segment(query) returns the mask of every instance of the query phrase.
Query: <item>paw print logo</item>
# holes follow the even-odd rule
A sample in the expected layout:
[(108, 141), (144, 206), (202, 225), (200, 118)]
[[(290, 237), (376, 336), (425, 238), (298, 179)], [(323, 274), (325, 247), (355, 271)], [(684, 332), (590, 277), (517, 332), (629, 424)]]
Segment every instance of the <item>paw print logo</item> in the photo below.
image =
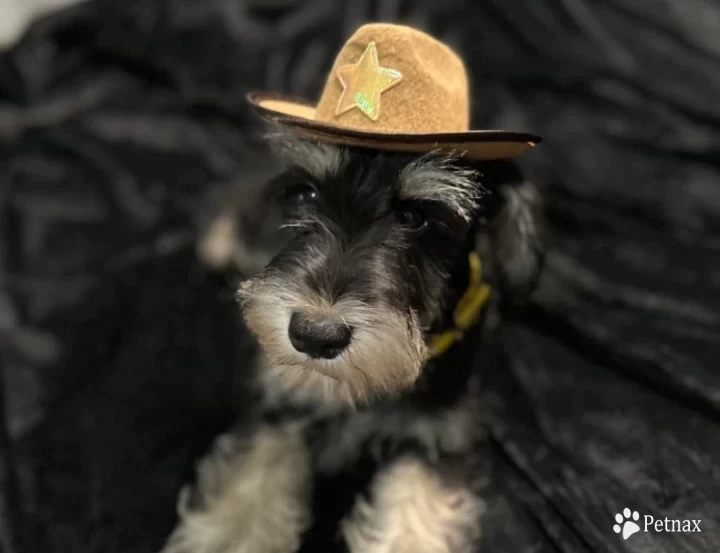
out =
[(640, 531), (640, 526), (636, 523), (639, 519), (639, 512), (625, 508), (622, 514), (619, 513), (614, 516), (617, 523), (613, 527), (614, 532), (618, 534), (622, 533), (623, 540), (626, 540), (634, 534)]

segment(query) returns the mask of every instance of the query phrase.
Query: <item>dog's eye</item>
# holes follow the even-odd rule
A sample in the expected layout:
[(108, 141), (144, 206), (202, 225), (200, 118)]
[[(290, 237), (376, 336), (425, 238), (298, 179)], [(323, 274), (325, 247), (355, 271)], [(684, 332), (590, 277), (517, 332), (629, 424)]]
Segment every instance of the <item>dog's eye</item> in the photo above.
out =
[(405, 209), (400, 212), (400, 219), (403, 225), (405, 225), (415, 230), (422, 230), (428, 225), (428, 221), (425, 215), (417, 209)]
[(313, 187), (303, 184), (295, 185), (285, 191), (285, 202), (290, 207), (299, 206), (313, 202), (317, 199), (317, 192)]

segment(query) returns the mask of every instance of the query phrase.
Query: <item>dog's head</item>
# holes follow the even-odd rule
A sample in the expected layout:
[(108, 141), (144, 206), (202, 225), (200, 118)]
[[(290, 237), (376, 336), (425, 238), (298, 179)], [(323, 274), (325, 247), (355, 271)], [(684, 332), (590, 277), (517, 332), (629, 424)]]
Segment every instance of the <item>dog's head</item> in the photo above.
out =
[(244, 283), (239, 294), (247, 324), (270, 359), (268, 377), (285, 388), (318, 400), (338, 400), (356, 403), (409, 389), (418, 378), (426, 361), (425, 341), (427, 333), (449, 308), (452, 273), (476, 244), (478, 233), (488, 237), (498, 260), (496, 273), (503, 288), (527, 289), (537, 274), (541, 257), (538, 233), (539, 202), (534, 190), (507, 192), (484, 180), (485, 169), (498, 173), (497, 167), (472, 166), (464, 160), (440, 155), (408, 155), (356, 148), (346, 148), (279, 135), (271, 139), (290, 167), (268, 185), (268, 191), (282, 209), (289, 240), (264, 271)]

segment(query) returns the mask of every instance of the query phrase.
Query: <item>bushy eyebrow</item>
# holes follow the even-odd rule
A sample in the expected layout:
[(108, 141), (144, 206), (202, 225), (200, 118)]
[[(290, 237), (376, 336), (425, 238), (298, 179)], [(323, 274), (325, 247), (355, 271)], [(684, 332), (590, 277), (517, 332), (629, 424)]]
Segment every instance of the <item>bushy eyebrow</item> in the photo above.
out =
[(452, 157), (430, 154), (421, 157), (407, 165), (401, 172), (399, 178), (399, 193), (400, 199), (435, 201), (443, 203), (465, 221), (470, 221), (478, 198), (485, 192), (478, 179), (478, 175), (476, 171), (458, 166)]
[(344, 148), (330, 144), (300, 138), (287, 132), (276, 132), (266, 135), (266, 139), (274, 152), (282, 158), (306, 171), (310, 176), (321, 179), (338, 175), (345, 165), (347, 158), (347, 153)]

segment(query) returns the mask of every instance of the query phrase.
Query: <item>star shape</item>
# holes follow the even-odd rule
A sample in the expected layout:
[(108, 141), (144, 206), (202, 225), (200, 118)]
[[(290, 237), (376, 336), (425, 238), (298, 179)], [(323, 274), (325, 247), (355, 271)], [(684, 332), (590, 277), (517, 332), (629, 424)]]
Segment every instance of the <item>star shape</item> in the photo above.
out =
[(380, 97), (382, 93), (398, 84), (402, 78), (402, 74), (397, 70), (380, 66), (375, 42), (370, 42), (365, 49), (357, 63), (340, 66), (337, 70), (337, 75), (343, 87), (343, 92), (339, 100), (336, 111), (336, 117), (354, 108), (358, 109), (373, 121), (378, 121), (380, 113)]

